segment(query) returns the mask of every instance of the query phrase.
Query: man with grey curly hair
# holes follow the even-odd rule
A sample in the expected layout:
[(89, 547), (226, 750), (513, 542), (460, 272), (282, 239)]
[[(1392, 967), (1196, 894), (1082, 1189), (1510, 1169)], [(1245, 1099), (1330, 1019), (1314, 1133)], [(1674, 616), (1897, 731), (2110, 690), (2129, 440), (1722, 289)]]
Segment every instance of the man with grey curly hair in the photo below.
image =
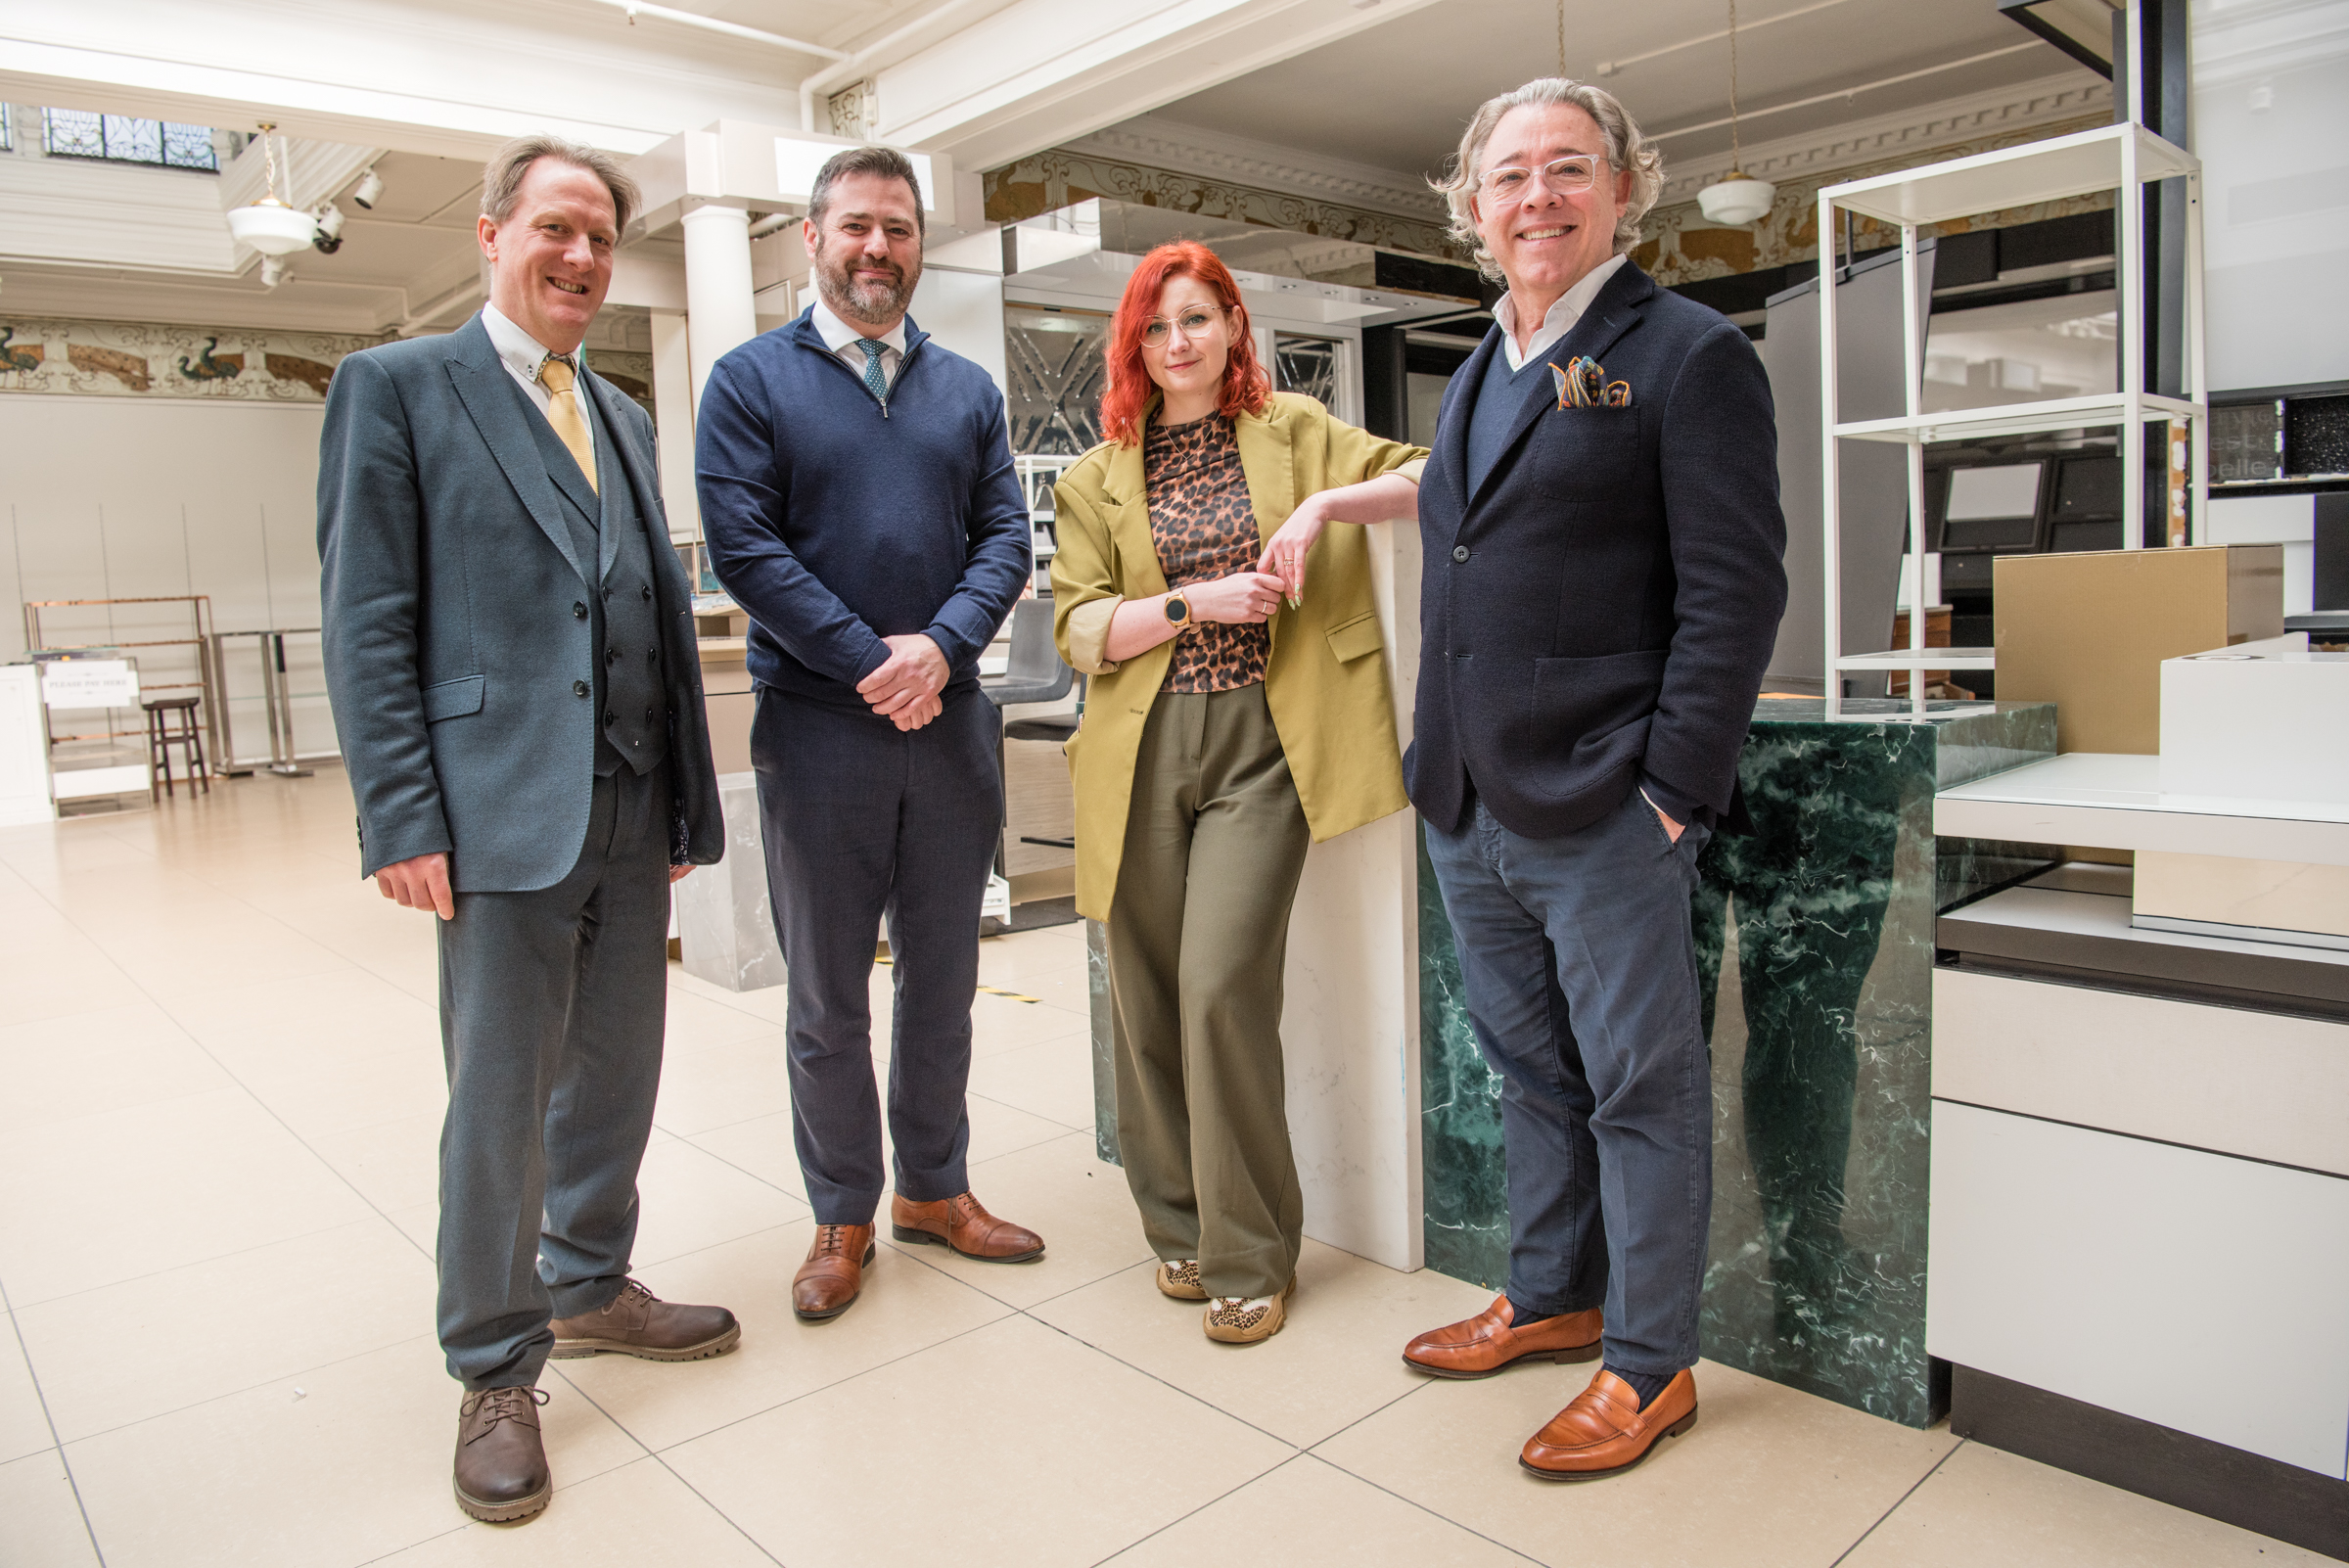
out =
[(1520, 1465), (1543, 1479), (1587, 1480), (1624, 1472), (1694, 1423), (1698, 1312), (1711, 1200), (1711, 1103), (1690, 917), (1698, 855), (1716, 826), (1744, 827), (1736, 765), (1785, 598), (1772, 395), (1745, 335), (1716, 312), (1654, 285), (1630, 258), (1661, 185), (1661, 160), (1615, 97), (1589, 85), (1544, 77), (1488, 101), (1475, 114), (1441, 190), (1481, 268), (1508, 285), (1485, 343), (1451, 382), (1417, 500), (1423, 546), (1422, 655), (1406, 778), (1456, 940), (1469, 1015), (1484, 1057), (1500, 1077), (1512, 1252), (1505, 1292), (1478, 1316), (1419, 1335), (1405, 1360), (1440, 1377), (1486, 1377), (1521, 1360), (1603, 1360), (1589, 1387), (1522, 1447)]

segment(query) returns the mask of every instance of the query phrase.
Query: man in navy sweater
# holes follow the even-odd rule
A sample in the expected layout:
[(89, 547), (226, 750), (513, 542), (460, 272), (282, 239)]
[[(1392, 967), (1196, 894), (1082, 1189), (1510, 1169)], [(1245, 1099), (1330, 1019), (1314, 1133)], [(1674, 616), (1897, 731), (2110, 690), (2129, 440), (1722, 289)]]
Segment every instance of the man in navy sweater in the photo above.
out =
[(796, 1146), (818, 1230), (792, 1290), (795, 1313), (811, 1321), (838, 1316), (858, 1296), (885, 1176), (868, 999), (876, 929), (887, 916), (895, 995), (888, 1116), (894, 1152), (893, 1235), (991, 1262), (1030, 1262), (1044, 1250), (1036, 1234), (989, 1215), (968, 1189), (966, 1096), (981, 905), (1001, 821), (997, 716), (977, 683), (978, 658), (1018, 598), (1031, 569), (1028, 508), (1014, 474), (1001, 394), (981, 367), (928, 341), (904, 313), (921, 271), (922, 207), (914, 166), (896, 151), (867, 147), (837, 154), (818, 174), (804, 230), (819, 300), (793, 323), (735, 348), (713, 367), (700, 407), (696, 464), (701, 512), (717, 577), (754, 621), (747, 659), (759, 692), (752, 738), (773, 911), (790, 976), (787, 1015)]

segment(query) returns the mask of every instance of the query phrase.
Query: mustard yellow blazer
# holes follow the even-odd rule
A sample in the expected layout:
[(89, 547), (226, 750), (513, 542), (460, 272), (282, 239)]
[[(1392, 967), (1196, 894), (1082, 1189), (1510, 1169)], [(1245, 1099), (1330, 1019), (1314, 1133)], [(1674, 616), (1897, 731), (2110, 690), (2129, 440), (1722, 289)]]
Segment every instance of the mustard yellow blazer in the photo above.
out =
[[(1102, 657), (1108, 622), (1118, 602), (1162, 594), (1168, 587), (1150, 531), (1141, 446), (1107, 442), (1086, 453), (1055, 484), (1057, 551), (1051, 565), (1056, 641), (1065, 660), (1091, 677), (1082, 727), (1068, 746), (1075, 797), (1078, 910), (1090, 918), (1107, 919), (1118, 878), (1140, 741), (1149, 711), (1167, 675), (1176, 638), (1118, 665)], [(1283, 605), (1271, 621), (1266, 694), (1313, 836), (1317, 843), (1389, 814), (1406, 805), (1365, 534), (1358, 526), (1331, 525), (1310, 554), (1302, 607)], [(1235, 420), (1236, 439), (1262, 540), (1268, 540), (1305, 497), (1406, 468), (1414, 483), (1426, 450), (1384, 439), (1338, 420), (1311, 396), (1281, 392), (1260, 413)]]

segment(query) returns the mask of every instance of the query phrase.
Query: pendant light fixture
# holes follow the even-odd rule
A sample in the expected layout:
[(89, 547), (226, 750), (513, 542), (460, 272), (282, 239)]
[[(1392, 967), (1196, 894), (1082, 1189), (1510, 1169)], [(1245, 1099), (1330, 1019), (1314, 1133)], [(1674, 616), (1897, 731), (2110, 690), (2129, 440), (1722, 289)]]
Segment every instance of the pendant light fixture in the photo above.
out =
[[(283, 256), (310, 246), (317, 234), (317, 220), (309, 213), (293, 208), (279, 197), (276, 186), (278, 170), (272, 135), (276, 128), (271, 122), (259, 125), (264, 155), (266, 194), (253, 204), (231, 209), (226, 216), (233, 238), (266, 256)], [(291, 169), (287, 172), (291, 188)]]
[(1729, 104), (1732, 138), (1732, 167), (1721, 180), (1698, 191), (1698, 206), (1707, 221), (1726, 226), (1746, 226), (1769, 213), (1776, 193), (1773, 184), (1742, 172), (1736, 93), (1737, 72), (1735, 0), (1728, 0)]

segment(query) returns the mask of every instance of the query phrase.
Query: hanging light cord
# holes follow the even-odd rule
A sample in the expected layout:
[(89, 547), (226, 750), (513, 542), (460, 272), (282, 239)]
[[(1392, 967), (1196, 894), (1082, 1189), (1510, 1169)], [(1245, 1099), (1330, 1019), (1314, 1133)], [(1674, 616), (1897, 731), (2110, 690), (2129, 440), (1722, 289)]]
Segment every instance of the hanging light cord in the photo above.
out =
[(1736, 86), (1737, 77), (1736, 0), (1728, 0), (1729, 86), (1729, 106), (1732, 134), (1732, 172), (1741, 172), (1741, 148), (1739, 136)]
[(1565, 38), (1565, 0), (1558, 0), (1556, 15), (1557, 48), (1558, 56), (1558, 76), (1563, 79), (1568, 76)]
[(261, 126), (265, 164), (265, 175), (268, 197), (272, 200), (277, 200), (275, 188), (276, 165), (272, 141), (270, 133), (275, 127), (268, 125)]

